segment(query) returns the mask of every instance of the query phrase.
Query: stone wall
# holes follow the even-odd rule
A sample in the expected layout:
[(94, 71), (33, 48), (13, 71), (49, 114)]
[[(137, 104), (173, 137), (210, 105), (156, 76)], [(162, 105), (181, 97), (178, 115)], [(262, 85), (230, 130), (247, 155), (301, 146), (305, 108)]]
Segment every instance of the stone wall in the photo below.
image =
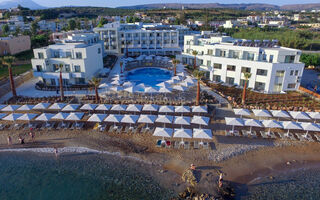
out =
[[(18, 76), (14, 77), (15, 86), (16, 88), (26, 82), (32, 78), (33, 78), (33, 75), (32, 70), (30, 70)], [(11, 92), (10, 84), (9, 79), (0, 83), (0, 97), (4, 96), (5, 95), (10, 92)]]

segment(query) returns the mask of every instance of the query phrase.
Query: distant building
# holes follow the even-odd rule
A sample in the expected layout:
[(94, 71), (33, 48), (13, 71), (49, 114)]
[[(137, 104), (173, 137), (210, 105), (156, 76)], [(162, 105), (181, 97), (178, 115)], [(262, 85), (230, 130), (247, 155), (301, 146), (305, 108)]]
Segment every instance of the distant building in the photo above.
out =
[(228, 20), (224, 23), (226, 24), (223, 24), (223, 27), (226, 28), (230, 28), (242, 26), (240, 25), (242, 24), (238, 21)]
[(295, 21), (300, 21), (301, 19), (300, 14), (294, 14), (293, 19)]
[(21, 52), (26, 51), (31, 49), (31, 41), (29, 36), (20, 36), (16, 37), (0, 37), (0, 56), (7, 55), (14, 55)]
[(39, 29), (43, 31), (50, 31), (55, 32), (56, 30), (56, 23), (54, 21), (50, 21), (42, 20), (38, 22)]
[(69, 43), (61, 43), (59, 44), (51, 45), (42, 48), (34, 49), (34, 59), (31, 60), (35, 78), (36, 77), (40, 77), (43, 82), (48, 85), (59, 86), (59, 78), (60, 72), (59, 65), (62, 64), (63, 65), (62, 74), (64, 85), (76, 85), (87, 84), (90, 79), (94, 76), (98, 74), (101, 69), (103, 69), (103, 64), (102, 49), (100, 44)]
[(296, 90), (298, 89), (305, 65), (299, 61), (301, 53), (300, 50), (293, 49), (277, 46), (277, 41), (270, 41), (266, 40), (262, 41), (236, 40), (228, 36), (213, 37), (202, 35), (185, 36), (185, 44), (183, 53), (178, 56), (183, 64), (193, 65), (194, 61), (194, 57), (192, 51), (197, 51), (198, 53), (196, 62), (200, 69), (206, 71), (206, 77), (212, 81), (218, 82), (222, 82), (229, 85), (235, 85), (244, 86), (245, 81), (243, 73), (247, 72), (252, 74), (248, 83), (248, 87), (260, 92), (271, 93), (277, 93)]

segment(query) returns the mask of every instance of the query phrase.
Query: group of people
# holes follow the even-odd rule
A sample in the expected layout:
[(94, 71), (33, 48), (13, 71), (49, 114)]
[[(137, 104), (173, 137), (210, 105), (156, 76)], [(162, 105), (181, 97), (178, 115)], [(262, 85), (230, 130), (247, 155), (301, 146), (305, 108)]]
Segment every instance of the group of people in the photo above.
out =
[[(31, 130), (33, 129), (30, 129), (29, 136), (30, 136), (30, 140), (33, 142), (35, 142), (35, 135), (33, 131)], [(24, 143), (25, 145), (25, 138), (20, 135), (19, 134), (18, 139), (19, 143), (23, 145)], [(9, 134), (7, 138), (8, 145), (12, 145), (12, 138)]]

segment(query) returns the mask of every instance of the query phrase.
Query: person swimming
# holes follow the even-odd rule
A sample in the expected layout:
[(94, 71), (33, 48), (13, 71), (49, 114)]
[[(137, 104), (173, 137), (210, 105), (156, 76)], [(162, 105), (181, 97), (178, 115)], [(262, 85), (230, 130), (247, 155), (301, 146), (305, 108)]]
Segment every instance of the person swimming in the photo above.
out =
[(7, 139), (8, 145), (11, 145), (12, 143), (12, 139), (10, 135), (8, 135)]
[(54, 152), (56, 157), (58, 157), (58, 148), (56, 147), (54, 147)]

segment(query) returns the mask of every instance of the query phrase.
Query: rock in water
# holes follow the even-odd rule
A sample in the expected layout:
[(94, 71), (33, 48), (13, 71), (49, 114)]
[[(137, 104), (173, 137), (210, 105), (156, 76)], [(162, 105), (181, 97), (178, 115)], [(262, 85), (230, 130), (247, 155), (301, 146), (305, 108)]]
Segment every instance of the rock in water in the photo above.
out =
[(188, 183), (192, 186), (196, 186), (197, 185), (197, 181), (195, 176), (192, 170), (188, 169), (186, 169), (182, 175), (182, 180)]

